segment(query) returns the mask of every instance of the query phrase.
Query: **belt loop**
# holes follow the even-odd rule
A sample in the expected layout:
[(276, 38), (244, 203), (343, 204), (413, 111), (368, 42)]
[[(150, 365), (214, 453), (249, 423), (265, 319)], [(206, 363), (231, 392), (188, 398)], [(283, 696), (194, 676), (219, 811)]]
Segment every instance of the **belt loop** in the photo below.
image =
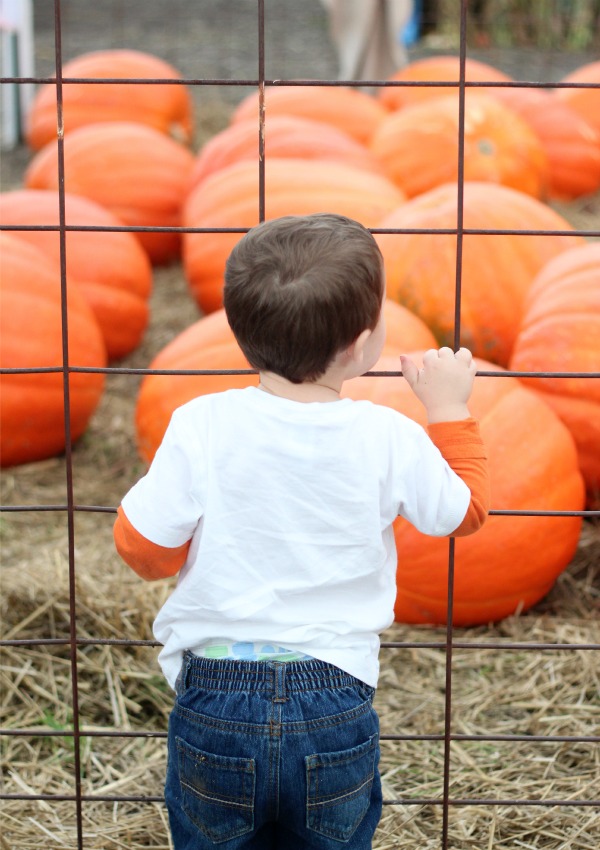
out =
[(279, 703), (283, 703), (287, 701), (285, 681), (286, 666), (284, 662), (274, 662), (275, 682), (275, 691), (274, 702)]

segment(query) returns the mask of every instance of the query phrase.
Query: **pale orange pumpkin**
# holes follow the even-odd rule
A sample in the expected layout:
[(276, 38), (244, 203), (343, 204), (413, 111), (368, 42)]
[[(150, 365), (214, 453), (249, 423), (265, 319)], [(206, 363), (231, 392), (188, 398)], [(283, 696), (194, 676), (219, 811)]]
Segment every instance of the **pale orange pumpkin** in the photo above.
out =
[(542, 143), (548, 160), (548, 194), (551, 199), (568, 201), (596, 192), (600, 187), (600, 128), (596, 128), (573, 109), (567, 101), (553, 96), (549, 92), (540, 89), (514, 87), (489, 90), (492, 95), (517, 113), (530, 124)]
[[(386, 108), (374, 98), (360, 90), (343, 86), (298, 85), (267, 87), (265, 94), (266, 113), (269, 118), (284, 114), (297, 116), (327, 123), (339, 128), (358, 141), (364, 144), (368, 142), (380, 122), (386, 115)], [(257, 92), (253, 92), (241, 101), (235, 110), (231, 119), (232, 123), (250, 119), (255, 121), (258, 128), (259, 108), (259, 97)]]
[[(568, 248), (585, 243), (582, 237), (570, 234), (573, 228), (564, 218), (541, 202), (509, 187), (479, 182), (465, 182), (464, 187), (464, 229), (522, 231), (567, 231), (570, 235), (466, 234), (462, 240), (461, 341), (478, 356), (506, 366), (517, 334), (525, 298), (535, 276), (548, 261)], [(403, 304), (422, 318), (435, 334), (440, 344), (454, 344), (457, 241), (456, 234), (434, 232), (457, 227), (457, 186), (446, 184), (410, 200), (380, 221), (379, 228), (431, 230), (431, 233), (378, 234), (376, 238), (384, 256), (388, 297)]]
[(579, 88), (575, 87), (556, 88), (553, 95), (567, 103), (585, 120), (592, 125), (600, 132), (600, 60), (587, 63), (577, 68), (572, 72), (563, 77), (559, 82), (563, 84), (586, 84)]
[[(479, 420), (482, 436), (488, 452), (491, 483), (492, 510), (531, 511), (580, 511), (584, 504), (584, 488), (572, 435), (551, 408), (513, 377), (477, 377), (469, 404), (472, 415)], [(482, 529), (472, 536), (456, 538), (453, 623), (460, 626), (483, 624), (526, 610), (548, 593), (559, 574), (569, 565), (577, 547), (582, 521), (580, 517), (514, 516), (490, 515)], [(408, 623), (445, 623), (447, 618), (448, 539), (425, 536), (401, 518), (394, 524), (398, 554), (396, 620)], [(355, 379), (344, 384), (343, 395), (355, 399), (366, 398), (397, 410), (425, 426), (426, 420), (423, 407), (402, 378), (381, 377)], [(383, 356), (376, 369), (394, 369), (395, 359)], [(502, 371), (494, 363), (477, 360), (478, 370)], [(421, 352), (410, 355), (419, 360)]]
[[(0, 367), (10, 369), (59, 368), (58, 372), (0, 374), (0, 462), (3, 467), (27, 463), (51, 457), (62, 452), (66, 444), (64, 407), (63, 362), (60, 273), (55, 261), (39, 249), (16, 237), (2, 232), (0, 236), (0, 248), (2, 255), (2, 273), (0, 291)], [(106, 351), (100, 330), (89, 306), (75, 285), (68, 290), (67, 314), (69, 366), (100, 368), (106, 367)], [(69, 375), (71, 437), (74, 442), (83, 434), (101, 398), (105, 379), (104, 373), (73, 373)]]
[[(142, 380), (136, 407), (136, 430), (138, 447), (141, 457), (149, 463), (160, 443), (174, 409), (199, 395), (258, 384), (256, 375), (209, 375), (205, 376), (149, 375)], [(149, 368), (153, 370), (233, 370), (250, 368), (241, 351), (228, 324), (225, 312), (222, 308), (199, 320), (180, 334), (155, 357)], [(423, 322), (407, 310), (392, 302), (386, 301), (383, 306), (387, 332), (386, 351), (391, 353), (419, 347), (427, 348), (435, 346), (435, 339)], [(399, 371), (400, 363), (396, 356), (392, 369)]]
[[(404, 194), (386, 177), (344, 164), (317, 160), (274, 158), (265, 164), (266, 218), (271, 219), (286, 215), (303, 215), (332, 210), (355, 219), (368, 227), (374, 227), (385, 213), (397, 208), (405, 199)], [(244, 159), (209, 176), (190, 193), (183, 210), (183, 225), (192, 228), (249, 228), (259, 223), (259, 177), (257, 163)], [(185, 233), (183, 241), (184, 269), (192, 294), (203, 312), (211, 312), (222, 306), (223, 278), (226, 260), (232, 248), (241, 237), (241, 233)]]
[[(64, 139), (65, 191), (89, 198), (112, 212), (124, 225), (139, 227), (179, 227), (181, 223), (181, 206), (187, 190), (194, 161), (194, 155), (183, 145), (148, 126), (131, 122), (106, 122), (83, 126), (70, 132)], [(57, 142), (47, 145), (35, 155), (25, 172), (25, 187), (33, 189), (58, 189), (58, 165)], [(140, 232), (134, 233), (154, 264), (168, 263), (180, 255), (180, 234), (176, 232)]]
[[(597, 373), (600, 369), (600, 242), (591, 242), (561, 254), (545, 265), (535, 279), (526, 299), (523, 317), (510, 362), (511, 370), (530, 372), (556, 372)], [(589, 507), (600, 508), (600, 379), (583, 378), (522, 378), (524, 382), (550, 405), (570, 430), (578, 450), (580, 466), (587, 486)]]
[[(454, 94), (412, 104), (391, 114), (380, 124), (371, 141), (370, 148), (385, 169), (385, 173), (411, 198), (441, 184), (457, 180), (459, 167), (459, 104)], [(492, 182), (509, 186), (539, 199), (545, 198), (548, 180), (548, 163), (546, 153), (540, 140), (529, 124), (494, 98), (484, 94), (469, 92), (465, 102), (463, 171), (465, 180)]]
[[(191, 141), (193, 126), (193, 101), (188, 87), (183, 84), (143, 84), (117, 82), (113, 83), (65, 83), (62, 89), (64, 132), (68, 133), (78, 127), (103, 121), (133, 121), (145, 124), (185, 142)], [(62, 71), (63, 78), (113, 79), (181, 79), (180, 72), (163, 60), (145, 52), (128, 49), (106, 49), (83, 54), (64, 64)], [(26, 116), (25, 137), (30, 148), (37, 150), (57, 138), (56, 84), (50, 83), (40, 87)]]
[[(310, 160), (318, 159), (344, 163), (367, 170), (381, 173), (382, 169), (377, 160), (367, 147), (333, 125), (319, 121), (284, 114), (271, 117), (265, 122), (265, 156), (267, 160), (273, 158), (294, 158)], [(211, 174), (240, 160), (251, 160), (257, 164), (259, 156), (259, 136), (256, 121), (251, 119), (234, 123), (208, 140), (198, 154), (191, 177), (191, 189)]]
[[(93, 310), (103, 335), (109, 359), (120, 358), (134, 350), (140, 343), (149, 321), (149, 300), (152, 284), (152, 269), (147, 255), (133, 235), (127, 232), (109, 231), (82, 231), (66, 231), (66, 267), (69, 278), (81, 291)], [(22, 189), (0, 194), (0, 222), (5, 225), (59, 225), (59, 206), (58, 193), (53, 190)], [(65, 193), (66, 225), (71, 226), (122, 227), (122, 222), (102, 206), (84, 197)], [(58, 264), (60, 260), (60, 237), (58, 231), (46, 230), (24, 230), (15, 232), (21, 239), (39, 247)]]
[[(386, 86), (379, 89), (378, 99), (388, 109), (392, 111), (403, 108), (409, 105), (453, 93), (458, 103), (458, 85), (460, 78), (460, 61), (458, 56), (450, 55), (441, 55), (416, 59), (397, 71), (388, 80), (392, 82), (427, 83), (427, 85)], [(469, 82), (511, 82), (512, 78), (489, 64), (467, 57), (465, 64), (465, 80)], [(468, 87), (468, 91), (487, 91), (486, 87)], [(456, 86), (434, 86), (434, 82), (449, 83), (456, 83)], [(495, 86), (488, 89), (494, 90)]]

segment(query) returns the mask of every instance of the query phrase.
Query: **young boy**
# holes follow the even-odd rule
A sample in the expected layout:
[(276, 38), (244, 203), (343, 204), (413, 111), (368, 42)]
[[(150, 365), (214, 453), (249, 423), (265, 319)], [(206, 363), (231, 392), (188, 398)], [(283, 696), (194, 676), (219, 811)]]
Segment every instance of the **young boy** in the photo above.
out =
[(177, 696), (170, 720), (166, 796), (175, 850), (278, 848), (284, 850), (369, 849), (381, 812), (377, 716), (371, 704), (378, 677), (379, 634), (392, 623), (397, 560), (392, 524), (400, 514), (426, 534), (441, 536), (473, 533), (484, 523), (488, 508), (488, 482), (484, 448), (467, 404), (476, 370), (469, 351), (444, 348), (427, 352), (421, 369), (402, 356), (403, 375), (426, 408), (430, 433), (391, 408), (339, 397), (343, 382), (373, 368), (385, 344), (383, 260), (373, 236), (359, 223), (333, 213), (270, 220), (250, 230), (233, 249), (226, 268), (224, 298), (228, 319), (241, 349), (260, 376), (259, 386), (199, 397), (177, 409), (148, 472), (124, 497), (113, 532), (120, 556), (145, 580), (179, 575), (177, 586), (155, 619), (154, 633), (164, 646), (158, 659)]

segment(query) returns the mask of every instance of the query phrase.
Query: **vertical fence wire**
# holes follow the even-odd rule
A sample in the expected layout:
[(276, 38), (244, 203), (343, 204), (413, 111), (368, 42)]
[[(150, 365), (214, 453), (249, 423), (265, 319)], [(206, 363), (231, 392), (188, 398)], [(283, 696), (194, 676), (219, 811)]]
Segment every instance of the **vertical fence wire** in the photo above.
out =
[[(0, 799), (73, 800), (76, 813), (76, 838), (78, 850), (84, 850), (83, 807), (87, 801), (111, 801), (162, 802), (162, 796), (84, 794), (82, 788), (81, 741), (85, 737), (167, 737), (164, 731), (82, 730), (79, 703), (78, 650), (87, 646), (158, 646), (154, 640), (84, 639), (78, 637), (76, 580), (75, 515), (77, 511), (114, 512), (114, 507), (75, 504), (70, 424), (70, 376), (75, 373), (96, 371), (111, 374), (232, 374), (246, 374), (254, 370), (144, 370), (113, 367), (87, 369), (70, 365), (68, 341), (66, 233), (80, 228), (66, 225), (63, 99), (61, 0), (54, 0), (57, 121), (59, 228), (38, 227), (32, 229), (58, 229), (60, 244), (60, 267), (63, 365), (46, 369), (2, 369), (3, 373), (61, 371), (63, 380), (66, 448), (65, 453), (65, 505), (24, 505), (2, 507), (7, 511), (64, 511), (67, 519), (69, 601), (69, 637), (41, 640), (16, 639), (0, 641), (0, 646), (66, 646), (69, 650), (73, 720), (72, 729), (44, 730), (44, 736), (72, 737), (73, 743), (74, 794), (0, 794)], [(455, 544), (451, 537), (448, 547), (447, 627), (445, 641), (383, 642), (381, 648), (437, 648), (445, 652), (445, 698), (442, 735), (383, 734), (382, 740), (440, 740), (444, 748), (441, 798), (385, 800), (386, 805), (434, 804), (442, 808), (441, 848), (448, 850), (451, 807), (465, 805), (545, 805), (600, 806), (600, 799), (516, 800), (455, 799), (451, 794), (451, 746), (453, 741), (570, 741), (599, 743), (600, 734), (582, 737), (530, 735), (470, 735), (453, 733), (452, 714), (453, 677), (453, 649), (510, 649), (552, 651), (565, 649), (599, 651), (600, 644), (526, 643), (459, 641), (455, 639), (453, 627)], [(465, 235), (490, 232), (465, 229), (463, 221), (466, 72), (468, 0), (460, 0), (459, 80), (456, 86), (459, 98), (459, 135), (457, 196), (455, 305), (454, 348), (460, 347), (460, 337), (463, 239)], [(265, 0), (257, 0), (257, 23), (258, 81), (240, 80), (234, 82), (258, 87), (258, 119), (259, 221), (266, 217), (265, 93), (268, 86), (282, 83), (293, 84), (299, 81), (267, 81), (265, 73)], [(524, 515), (599, 516), (599, 511), (522, 511), (493, 509), (491, 515)], [(565, 377), (568, 373), (547, 373), (479, 372), (490, 377), (512, 376)], [(305, 81), (301, 84), (328, 85), (365, 85), (351, 81), (327, 80)], [(26, 729), (1, 729), (1, 735), (30, 736), (34, 733)], [(194, 85), (229, 85), (227, 80), (193, 80)], [(599, 373), (571, 373), (573, 377), (600, 378)], [(14, 78), (18, 83), (47, 82), (26, 78)], [(216, 228), (218, 232), (244, 232), (239, 228)], [(154, 228), (124, 227), (123, 230), (140, 231)], [(2, 230), (19, 230), (23, 227), (3, 227)], [(588, 235), (591, 231), (568, 231)], [(533, 230), (518, 233), (540, 234)], [(379, 86), (383, 81), (368, 81)]]

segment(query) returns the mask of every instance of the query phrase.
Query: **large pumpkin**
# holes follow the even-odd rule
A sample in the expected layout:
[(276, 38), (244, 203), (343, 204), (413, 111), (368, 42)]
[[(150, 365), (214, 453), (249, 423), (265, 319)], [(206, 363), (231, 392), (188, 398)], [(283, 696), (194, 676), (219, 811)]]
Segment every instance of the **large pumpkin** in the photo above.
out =
[(554, 89), (554, 96), (561, 100), (566, 102), (588, 122), (594, 126), (600, 133), (600, 59), (581, 66), (562, 78), (559, 82), (563, 84), (586, 84), (581, 87), (562, 87)]
[[(117, 82), (113, 83), (65, 83), (62, 88), (64, 131), (68, 133), (78, 127), (103, 121), (133, 121), (145, 124), (187, 142), (191, 140), (193, 125), (193, 102), (188, 88), (182, 84), (141, 84)], [(98, 50), (79, 56), (63, 65), (62, 74), (63, 78), (116, 79), (181, 79), (179, 72), (162, 59), (144, 52), (127, 49)], [(38, 150), (57, 137), (56, 84), (48, 83), (38, 90), (26, 118), (25, 136), (27, 144), (34, 150)]]
[[(299, 85), (267, 87), (265, 94), (266, 114), (268, 118), (284, 114), (293, 115), (334, 125), (361, 143), (367, 143), (380, 122), (386, 116), (386, 109), (373, 97), (357, 89), (341, 86)], [(240, 102), (232, 116), (232, 123), (249, 119), (253, 119), (258, 127), (259, 107), (259, 97), (257, 92), (253, 92)]]
[[(463, 240), (461, 307), (461, 341), (478, 356), (506, 366), (517, 334), (525, 297), (536, 274), (552, 258), (566, 249), (584, 243), (583, 238), (575, 235), (526, 235), (466, 233)], [(417, 233), (380, 234), (376, 236), (385, 260), (388, 297), (403, 304), (422, 318), (433, 331), (440, 343), (452, 345), (454, 335), (457, 239), (453, 233)], [(464, 187), (464, 229), (523, 231), (573, 231), (571, 225), (545, 204), (508, 187), (479, 182), (465, 182)], [(457, 187), (451, 183), (412, 199), (381, 220), (378, 228), (450, 230), (457, 227)]]
[[(194, 161), (194, 154), (181, 144), (150, 127), (130, 122), (108, 122), (87, 125), (74, 130), (64, 139), (65, 191), (86, 197), (105, 207), (126, 225), (140, 227), (179, 227), (181, 223), (181, 206), (187, 190)], [(57, 142), (47, 145), (35, 155), (25, 172), (24, 182), (28, 189), (58, 189)], [(166, 263), (178, 257), (180, 250), (180, 234), (176, 232), (136, 232), (136, 236), (154, 264)]]
[[(257, 384), (256, 375), (203, 375), (199, 376), (177, 375), (147, 375), (142, 382), (136, 408), (136, 425), (138, 448), (143, 459), (150, 462), (161, 440), (174, 409), (199, 395)], [(180, 334), (155, 357), (149, 368), (153, 370), (233, 370), (250, 368), (237, 344), (227, 321), (225, 311), (221, 309), (199, 320)], [(399, 352), (417, 347), (429, 348), (435, 346), (435, 339), (421, 320), (399, 305), (388, 301), (383, 305), (387, 331), (386, 350)], [(393, 361), (393, 369), (399, 371), (400, 364), (397, 358)]]
[[(591, 242), (559, 255), (548, 263), (536, 277), (528, 296), (523, 317), (510, 362), (510, 369), (528, 372), (598, 372), (600, 368), (600, 242)], [(580, 466), (587, 486), (589, 506), (600, 507), (600, 381), (596, 378), (522, 378), (524, 382), (549, 404), (571, 431), (578, 449)]]
[(600, 187), (600, 128), (596, 128), (573, 109), (567, 101), (555, 97), (547, 91), (531, 88), (501, 88), (493, 89), (493, 96), (508, 106), (528, 122), (539, 138), (544, 148), (548, 162), (548, 196), (553, 199), (567, 201), (596, 192)]
[[(392, 113), (380, 124), (371, 141), (371, 149), (384, 167), (385, 173), (411, 198), (437, 186), (458, 179), (459, 159), (459, 104), (454, 94), (410, 105)], [(464, 126), (464, 180), (478, 180), (506, 185), (537, 198), (545, 198), (548, 179), (548, 163), (545, 151), (539, 138), (527, 123), (497, 100), (484, 94), (469, 92), (465, 103)]]
[[(268, 118), (265, 124), (265, 156), (267, 160), (274, 158), (295, 158), (311, 160), (318, 159), (344, 163), (370, 171), (376, 171), (381, 173), (382, 169), (374, 155), (362, 144), (340, 129), (331, 124), (290, 115), (278, 115)], [(259, 157), (259, 136), (256, 120), (247, 120), (234, 123), (208, 140), (197, 156), (191, 178), (191, 189), (211, 174), (240, 160), (251, 160), (256, 163)]]
[[(458, 56), (440, 55), (415, 60), (397, 71), (389, 78), (389, 82), (406, 83), (421, 83), (425, 85), (399, 85), (380, 87), (378, 99), (387, 108), (393, 111), (415, 103), (452, 93), (458, 103), (458, 85), (460, 78), (460, 61)], [(465, 64), (465, 80), (469, 82), (510, 82), (512, 78), (487, 63), (467, 58)], [(448, 83), (456, 83), (456, 86), (434, 86), (435, 82)], [(468, 91), (480, 91), (489, 89), (478, 87), (468, 87)], [(492, 90), (496, 87), (488, 87)]]
[[(0, 367), (13, 369), (63, 367), (60, 276), (58, 264), (39, 249), (15, 237), (0, 232), (0, 249), (2, 253), (2, 272), (0, 292)], [(0, 462), (3, 467), (26, 463), (52, 457), (65, 449), (65, 433), (63, 373), (59, 372), (1, 374), (0, 379)], [(69, 360), (71, 366), (101, 368), (107, 365), (103, 339), (90, 307), (76, 286), (69, 287), (67, 311)], [(83, 433), (101, 397), (104, 384), (104, 373), (71, 373), (69, 377), (71, 438), (75, 440)]]
[[(358, 220), (367, 227), (374, 227), (382, 217), (404, 201), (404, 194), (386, 177), (354, 167), (329, 161), (280, 158), (266, 162), (266, 218), (271, 219), (286, 215), (303, 215), (332, 210)], [(184, 207), (183, 226), (194, 228), (249, 228), (259, 223), (259, 178), (257, 162), (240, 161), (208, 177), (191, 192)], [(232, 248), (241, 237), (241, 233), (186, 233), (182, 242), (185, 273), (193, 295), (203, 312), (210, 312), (222, 306), (223, 277), (227, 258)]]
[[(580, 511), (584, 503), (584, 489), (573, 440), (568, 430), (548, 406), (515, 377), (478, 377), (468, 406), (480, 423), (482, 436), (488, 452), (491, 481), (491, 506), (493, 510), (538, 511)], [(522, 516), (492, 515), (475, 535), (457, 539), (455, 544), (454, 623), (460, 626), (483, 624), (526, 610), (549, 591), (558, 575), (570, 562), (577, 547), (582, 521), (580, 517)], [(404, 520), (398, 519), (394, 527), (398, 553), (396, 620), (410, 623), (445, 623), (447, 616), (448, 539), (425, 536)], [(423, 425), (426, 421), (423, 408), (402, 378), (357, 378), (345, 384), (344, 395), (353, 398), (366, 398), (398, 410)], [(478, 369), (502, 371), (494, 364), (478, 360)], [(389, 357), (382, 357), (377, 369), (394, 367)]]
[[(152, 283), (152, 269), (146, 253), (131, 233), (114, 231), (82, 231), (66, 231), (66, 268), (69, 279), (77, 285), (92, 308), (102, 332), (109, 359), (120, 358), (134, 350), (140, 343), (149, 320), (149, 299)], [(0, 223), (7, 225), (59, 225), (59, 205), (57, 191), (24, 189), (0, 194)], [(122, 222), (107, 210), (96, 203), (83, 197), (65, 193), (66, 225), (71, 226), (122, 227)], [(21, 239), (37, 246), (58, 262), (60, 257), (60, 240), (58, 231), (46, 230), (15, 231)]]

